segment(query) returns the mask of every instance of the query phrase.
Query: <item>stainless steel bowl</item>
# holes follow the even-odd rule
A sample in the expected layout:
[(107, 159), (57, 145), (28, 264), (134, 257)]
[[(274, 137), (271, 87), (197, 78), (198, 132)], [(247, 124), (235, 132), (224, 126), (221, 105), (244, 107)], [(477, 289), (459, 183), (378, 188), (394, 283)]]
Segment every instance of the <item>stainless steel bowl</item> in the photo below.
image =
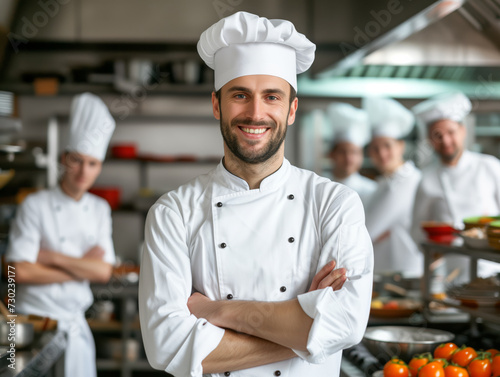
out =
[(8, 346), (12, 343), (16, 344), (16, 349), (20, 349), (25, 347), (29, 345), (33, 342), (34, 336), (34, 327), (32, 323), (15, 323), (14, 327), (11, 327), (11, 325), (5, 321), (5, 317), (0, 317), (0, 346)]
[(368, 327), (363, 338), (362, 342), (369, 351), (377, 358), (382, 361), (388, 360), (394, 356), (401, 358), (406, 362), (409, 362), (413, 355), (426, 352), (432, 352), (437, 345), (454, 340), (455, 335), (449, 332), (435, 329), (404, 326), (375, 326), (373, 327)]

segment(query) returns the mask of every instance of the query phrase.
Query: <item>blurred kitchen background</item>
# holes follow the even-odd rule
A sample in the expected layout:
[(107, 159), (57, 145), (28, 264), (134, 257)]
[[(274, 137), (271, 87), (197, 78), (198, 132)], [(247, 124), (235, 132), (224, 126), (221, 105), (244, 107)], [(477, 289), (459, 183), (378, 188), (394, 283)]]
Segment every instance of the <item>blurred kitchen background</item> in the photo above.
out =
[[(500, 157), (500, 2), (496, 0), (335, 0), (21, 0), (1, 0), (0, 5), (0, 186), (0, 218), (1, 254), (5, 251), (8, 229), (17, 204), (31, 191), (56, 185), (58, 172), (58, 159), (64, 143), (71, 100), (75, 94), (90, 90), (104, 100), (117, 120), (117, 127), (110, 143), (109, 154), (95, 188), (112, 203), (115, 250), (124, 267), (122, 271), (132, 286), (136, 280), (145, 216), (149, 207), (162, 194), (215, 167), (223, 154), (218, 122), (212, 116), (210, 97), (213, 85), (213, 72), (203, 65), (196, 51), (196, 43), (202, 31), (221, 18), (242, 9), (269, 18), (286, 18), (318, 45), (316, 59), (311, 69), (298, 78), (299, 117), (287, 134), (286, 157), (294, 164), (327, 176), (332, 168), (326, 154), (329, 133), (321, 115), (331, 101), (347, 102), (359, 107), (361, 96), (377, 94), (395, 98), (408, 108), (433, 95), (452, 90), (463, 91), (473, 101), (473, 112), (467, 119), (470, 149)], [(97, 338), (108, 331), (117, 331), (130, 343), (119, 342), (119, 355), (125, 348), (132, 353), (131, 360), (137, 360), (134, 351), (140, 343), (140, 337), (131, 336), (137, 323), (132, 321), (124, 330), (119, 319), (135, 312), (134, 292), (120, 291), (117, 297), (102, 296), (113, 305), (113, 327), (98, 330)], [(118, 375), (145, 375), (148, 363), (131, 364), (109, 361), (103, 356), (98, 364), (100, 372)], [(416, 129), (407, 139), (407, 157), (422, 166), (431, 159), (430, 149)], [(362, 172), (373, 177), (376, 173), (366, 158)]]

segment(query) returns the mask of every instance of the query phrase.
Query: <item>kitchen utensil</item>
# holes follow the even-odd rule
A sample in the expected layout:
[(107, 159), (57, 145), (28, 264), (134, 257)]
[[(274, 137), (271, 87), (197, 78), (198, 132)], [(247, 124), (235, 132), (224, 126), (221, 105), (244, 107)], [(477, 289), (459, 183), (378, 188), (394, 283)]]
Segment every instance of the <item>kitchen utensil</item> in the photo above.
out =
[(384, 289), (387, 291), (389, 291), (396, 294), (396, 295), (401, 297), (405, 297), (408, 295), (408, 291), (405, 289), (401, 287), (394, 284), (389, 283), (385, 283), (384, 285)]
[(17, 321), (13, 324), (7, 321), (7, 316), (5, 320), (0, 320), (0, 346), (8, 346), (12, 343), (16, 344), (16, 349), (20, 349), (30, 345), (34, 338), (34, 328), (33, 324), (26, 322), (21, 322)]
[(489, 224), (486, 231), (489, 246), (495, 249), (500, 250), (500, 221), (496, 221), (489, 223)]
[[(140, 350), (141, 346), (139, 342), (135, 339), (128, 339), (124, 340), (120, 338), (106, 338), (102, 337), (100, 338), (96, 338), (96, 352), (99, 358), (111, 358), (117, 360), (124, 360), (133, 361), (137, 360), (140, 356)], [(123, 342), (125, 342), (125, 356), (123, 353)]]
[(450, 332), (435, 329), (404, 326), (377, 326), (375, 327), (368, 327), (364, 335), (362, 342), (371, 353), (381, 361), (386, 361), (395, 355), (408, 363), (413, 355), (432, 351), (439, 344), (451, 341), (456, 337)]
[(421, 224), (423, 230), (427, 233), (428, 239), (432, 241), (437, 243), (450, 244), (455, 238), (455, 234), (457, 231), (451, 224), (440, 222), (426, 221)]
[(120, 207), (120, 202), (121, 192), (120, 188), (116, 187), (108, 186), (103, 186), (99, 187), (92, 187), (89, 192), (102, 198), (106, 200), (110, 204), (111, 209), (115, 210)]
[(117, 158), (132, 159), (137, 157), (137, 145), (134, 143), (124, 143), (120, 144), (116, 144), (111, 147), (111, 152), (113, 157)]

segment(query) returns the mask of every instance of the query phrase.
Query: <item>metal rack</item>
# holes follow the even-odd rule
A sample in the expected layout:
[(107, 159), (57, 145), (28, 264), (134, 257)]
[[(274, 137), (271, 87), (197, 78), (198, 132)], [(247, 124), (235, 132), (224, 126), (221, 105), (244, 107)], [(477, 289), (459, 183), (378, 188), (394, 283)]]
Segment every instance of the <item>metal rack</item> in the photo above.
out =
[(500, 251), (496, 251), (492, 249), (471, 249), (464, 246), (456, 246), (446, 245), (429, 242), (425, 242), (421, 244), (424, 255), (424, 272), (422, 288), (422, 294), (424, 302), (424, 315), (428, 320), (430, 316), (429, 303), (434, 302), (450, 307), (454, 307), (471, 316), (471, 320), (475, 323), (475, 319), (478, 318), (494, 323), (500, 324), (500, 309), (493, 307), (471, 307), (462, 305), (456, 301), (447, 299), (442, 300), (431, 297), (431, 272), (428, 267), (432, 262), (436, 254), (456, 254), (469, 257), (470, 261), (470, 280), (477, 278), (477, 270), (478, 260), (482, 259), (500, 263)]
[(135, 335), (139, 339), (141, 339), (139, 326), (136, 326), (134, 322), (137, 313), (138, 283), (130, 283), (116, 280), (111, 282), (106, 285), (92, 285), (91, 288), (93, 293), (96, 298), (116, 299), (121, 301), (120, 309), (121, 311), (121, 322), (114, 321), (110, 323), (108, 329), (98, 329), (90, 323), (89, 324), (93, 333), (106, 331), (107, 332), (120, 333), (122, 341), (122, 355), (121, 359), (106, 359), (98, 358), (96, 362), (98, 371), (119, 371), (121, 377), (131, 377), (134, 372), (156, 372), (160, 374), (168, 376), (164, 371), (156, 371), (151, 367), (146, 359), (142, 358), (135, 360), (130, 360), (126, 358), (126, 340)]

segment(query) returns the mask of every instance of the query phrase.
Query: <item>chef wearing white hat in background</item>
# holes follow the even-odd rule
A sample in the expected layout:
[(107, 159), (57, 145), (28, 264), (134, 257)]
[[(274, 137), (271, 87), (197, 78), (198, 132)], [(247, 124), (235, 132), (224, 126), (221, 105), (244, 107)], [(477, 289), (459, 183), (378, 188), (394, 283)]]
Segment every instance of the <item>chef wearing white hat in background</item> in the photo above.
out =
[[(439, 159), (425, 168), (417, 194), (413, 216), (412, 234), (418, 242), (426, 240), (421, 228), (422, 221), (439, 221), (451, 223), (458, 229), (463, 228), (463, 219), (467, 217), (489, 215), (496, 216), (500, 215), (500, 161), (492, 156), (469, 151), (465, 149), (466, 127), (461, 123), (471, 110), (471, 102), (464, 94), (456, 92), (441, 94), (420, 103), (412, 109), (429, 140)], [(446, 269), (448, 274), (457, 268), (461, 269), (458, 282), (469, 280), (468, 258), (457, 256), (446, 257)], [(480, 260), (478, 264), (478, 276), (485, 277), (500, 272), (500, 265), (493, 262)]]
[(372, 290), (372, 245), (365, 227), (362, 203), (353, 190), (311, 172), (292, 166), (284, 156), (284, 141), (287, 128), (294, 123), (297, 108), (296, 75), (308, 69), (314, 58), (315, 45), (285, 20), (271, 20), (244, 12), (238, 12), (214, 24), (201, 35), (197, 50), (207, 64), (215, 70), (215, 90), (211, 97), (214, 115), (220, 122), (224, 145), (224, 158), (214, 170), (161, 197), (150, 210), (146, 222), (139, 288), (139, 302), (141, 326), (147, 357), (152, 366), (178, 376), (301, 376), (339, 376), (342, 350), (360, 342), (366, 328)]
[(362, 99), (362, 108), (367, 111), (372, 127), (372, 138), (368, 149), (370, 158), (381, 175), (377, 178), (378, 186), (365, 210), (366, 214), (366, 225), (374, 244), (375, 273), (401, 272), (413, 276), (423, 274), (423, 258), (410, 234), (414, 198), (420, 180), (421, 174), (412, 161), (404, 161), (405, 143), (402, 139), (409, 135), (416, 123), (413, 114), (397, 101), (389, 98), (375, 97), (368, 97)]
[(333, 103), (328, 106), (326, 114), (330, 126), (333, 130), (333, 140), (329, 154), (333, 164), (332, 172), (334, 181), (344, 184), (358, 193), (365, 207), (369, 199), (376, 189), (377, 183), (369, 178), (362, 176), (359, 172), (363, 162), (363, 149), (370, 140), (371, 134), (370, 124), (367, 113), (363, 110), (346, 103)]
[(104, 283), (109, 280), (115, 260), (112, 236), (110, 207), (106, 201), (87, 192), (99, 174), (109, 141), (115, 127), (115, 123), (104, 103), (97, 97), (87, 92), (75, 97), (71, 106), (69, 140), (66, 151), (62, 154), (61, 161), (64, 170), (58, 186), (53, 189), (45, 190), (29, 195), (19, 207), (9, 235), (9, 245), (5, 260), (15, 265), (17, 287), (16, 294), (16, 310), (20, 313), (47, 316), (58, 320), (58, 328), (66, 332), (68, 342), (65, 351), (65, 376), (96, 377), (94, 340), (84, 316), (85, 312), (93, 302), (93, 296), (89, 286), (90, 282)]

